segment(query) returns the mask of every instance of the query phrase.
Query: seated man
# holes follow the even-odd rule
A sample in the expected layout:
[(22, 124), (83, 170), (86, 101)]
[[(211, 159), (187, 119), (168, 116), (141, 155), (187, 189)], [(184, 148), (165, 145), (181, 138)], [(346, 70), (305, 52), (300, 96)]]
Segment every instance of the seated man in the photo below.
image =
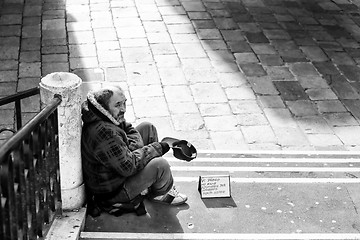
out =
[(135, 128), (129, 123), (125, 121), (124, 115), (126, 110), (126, 98), (122, 89), (118, 87), (111, 86), (95, 91), (89, 92), (87, 98), (82, 107), (82, 117), (83, 123), (81, 144), (83, 173), (85, 185), (87, 189), (93, 196), (94, 201), (104, 209), (110, 211), (116, 204), (125, 203), (134, 204), (135, 207), (143, 200), (145, 195), (150, 200), (173, 205), (179, 205), (185, 203), (187, 199), (186, 195), (178, 193), (173, 185), (173, 179), (169, 164), (162, 156), (169, 150), (169, 145), (163, 141), (159, 143), (156, 128), (149, 123), (143, 123)]

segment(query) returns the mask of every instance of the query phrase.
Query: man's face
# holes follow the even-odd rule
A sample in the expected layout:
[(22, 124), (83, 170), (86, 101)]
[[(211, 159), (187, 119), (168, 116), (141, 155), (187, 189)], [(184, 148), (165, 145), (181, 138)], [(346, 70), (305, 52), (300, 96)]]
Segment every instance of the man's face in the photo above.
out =
[(110, 98), (109, 105), (109, 111), (112, 116), (119, 122), (121, 122), (125, 121), (125, 119), (124, 115), (126, 111), (126, 100), (127, 100), (122, 90), (116, 89), (114, 92), (113, 96)]

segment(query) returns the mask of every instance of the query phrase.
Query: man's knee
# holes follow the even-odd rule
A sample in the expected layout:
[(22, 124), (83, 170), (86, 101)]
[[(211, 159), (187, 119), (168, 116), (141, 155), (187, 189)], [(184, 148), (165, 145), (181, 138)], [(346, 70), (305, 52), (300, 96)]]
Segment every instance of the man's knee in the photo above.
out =
[(166, 159), (162, 157), (158, 157), (153, 159), (148, 163), (149, 167), (150, 167), (158, 169), (166, 170), (170, 170), (170, 165)]

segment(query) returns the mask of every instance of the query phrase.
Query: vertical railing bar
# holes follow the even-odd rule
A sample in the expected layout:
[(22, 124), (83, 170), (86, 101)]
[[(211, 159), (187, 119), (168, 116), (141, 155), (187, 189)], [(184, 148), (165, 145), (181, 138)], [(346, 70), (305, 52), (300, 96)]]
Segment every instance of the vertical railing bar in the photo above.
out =
[(24, 158), (24, 142), (22, 142), (19, 152), (19, 158), (18, 168), (19, 180), (20, 204), (19, 209), (20, 213), (19, 218), (21, 217), (21, 226), (18, 227), (20, 227), (23, 234), (23, 239), (27, 239), (28, 231), (27, 209), (27, 203), (26, 198), (27, 200), (26, 187), (25, 175)]
[(14, 173), (14, 166), (13, 157), (11, 154), (8, 159), (7, 165), (8, 171), (8, 201), (9, 217), (9, 221), (10, 233), (11, 239), (18, 239), (17, 225), (18, 221), (16, 207), (16, 200), (15, 191), (14, 186), (15, 188)]
[(16, 118), (17, 132), (20, 128), (21, 130), (22, 125), (22, 121), (21, 108), (21, 104), (20, 99), (19, 99), (15, 101), (15, 112)]

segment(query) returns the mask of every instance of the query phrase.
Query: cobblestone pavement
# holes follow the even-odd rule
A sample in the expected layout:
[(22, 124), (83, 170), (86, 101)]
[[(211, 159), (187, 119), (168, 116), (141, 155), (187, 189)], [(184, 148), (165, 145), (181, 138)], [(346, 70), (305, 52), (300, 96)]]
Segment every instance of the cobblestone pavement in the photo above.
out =
[[(185, 138), (201, 149), (260, 150), (358, 150), (360, 141), (359, 110), (360, 42), (360, 0), (92, 0), (3, 0), (0, 16), (0, 97), (37, 86), (42, 76), (55, 71), (69, 71), (79, 75), (83, 79), (82, 92), (98, 87), (106, 83), (119, 84), (125, 89), (129, 99), (127, 120), (136, 123), (146, 120), (156, 123), (161, 137), (169, 136)], [(25, 122), (40, 110), (39, 97), (35, 96), (22, 103)], [(0, 107), (1, 114), (0, 127), (13, 127), (13, 104)]]

